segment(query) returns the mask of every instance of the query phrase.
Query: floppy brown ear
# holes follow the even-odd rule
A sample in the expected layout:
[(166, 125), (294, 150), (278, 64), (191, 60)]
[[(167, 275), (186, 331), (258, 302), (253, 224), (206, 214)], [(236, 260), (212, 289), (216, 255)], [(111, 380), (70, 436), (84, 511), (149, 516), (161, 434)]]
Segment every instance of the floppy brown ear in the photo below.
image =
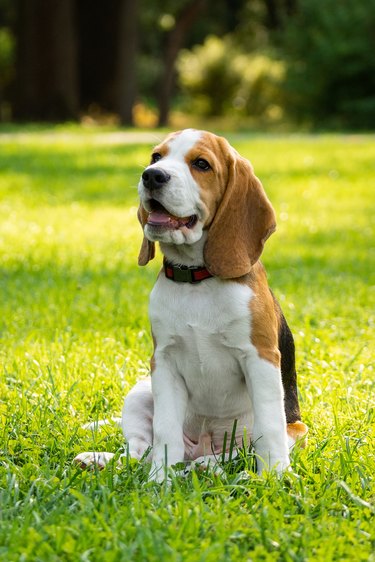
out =
[[(143, 238), (138, 258), (138, 264), (141, 266), (145, 266), (148, 262), (154, 258), (155, 254), (155, 243), (148, 240), (143, 234)], [(138, 209), (137, 216), (143, 230), (147, 220), (147, 213), (141, 204)]]
[(237, 278), (249, 273), (251, 267), (260, 257), (266, 240), (276, 228), (275, 214), (260, 182), (254, 174), (250, 163), (242, 157), (236, 155), (230, 163), (230, 167), (227, 186), (212, 223), (208, 231), (208, 235), (204, 253), (206, 266), (212, 274), (226, 279)]

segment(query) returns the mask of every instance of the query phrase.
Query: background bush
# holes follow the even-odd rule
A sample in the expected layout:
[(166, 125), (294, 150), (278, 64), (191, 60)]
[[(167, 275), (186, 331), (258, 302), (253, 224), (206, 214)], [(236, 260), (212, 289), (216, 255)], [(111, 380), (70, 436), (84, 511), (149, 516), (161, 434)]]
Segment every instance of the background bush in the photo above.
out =
[(241, 55), (229, 38), (221, 39), (215, 36), (209, 36), (202, 45), (195, 46), (190, 50), (185, 50), (181, 52), (177, 65), (180, 83), (184, 91), (189, 97), (189, 102), (192, 108), (201, 114), (215, 116), (221, 115), (233, 109), (236, 96), (241, 83)]
[(284, 66), (282, 62), (275, 60), (264, 54), (249, 54), (240, 49), (231, 37), (220, 38), (216, 36), (209, 36), (203, 44), (181, 52), (178, 62), (179, 81), (187, 100), (189, 109), (206, 116), (221, 116), (229, 113), (236, 113), (242, 115), (272, 118), (282, 113), (281, 107), (282, 99), (280, 92), (280, 83), (284, 74)]
[(308, 120), (318, 125), (325, 125), (329, 122), (338, 126), (369, 129), (375, 126), (375, 0), (349, 0), (317, 2), (313, 0), (300, 0), (298, 10), (294, 17), (289, 20), (282, 38), (282, 46), (286, 58), (285, 95), (286, 105), (290, 115), (299, 121)]

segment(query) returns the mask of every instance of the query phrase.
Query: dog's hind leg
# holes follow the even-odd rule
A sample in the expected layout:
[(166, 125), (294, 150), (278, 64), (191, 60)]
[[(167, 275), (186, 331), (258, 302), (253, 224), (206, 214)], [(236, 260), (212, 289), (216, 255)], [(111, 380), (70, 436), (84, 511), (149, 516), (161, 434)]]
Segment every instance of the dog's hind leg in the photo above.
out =
[(143, 457), (147, 450), (151, 448), (153, 443), (153, 418), (154, 406), (151, 388), (151, 377), (139, 381), (129, 392), (125, 398), (121, 424), (124, 436), (126, 440), (129, 456), (133, 458), (140, 459)]
[[(122, 415), (121, 425), (127, 444), (127, 452), (121, 455), (121, 457), (129, 456), (138, 460), (142, 458), (148, 449), (152, 447), (153, 432), (152, 428), (153, 416), (153, 400), (151, 390), (151, 380), (148, 378), (140, 381), (131, 389), (125, 399)], [(102, 452), (86, 451), (76, 456), (73, 462), (83, 469), (96, 467), (101, 470), (113, 459), (115, 455), (109, 452)], [(94, 422), (86, 427), (97, 430), (103, 423)], [(120, 458), (116, 465), (121, 466)]]

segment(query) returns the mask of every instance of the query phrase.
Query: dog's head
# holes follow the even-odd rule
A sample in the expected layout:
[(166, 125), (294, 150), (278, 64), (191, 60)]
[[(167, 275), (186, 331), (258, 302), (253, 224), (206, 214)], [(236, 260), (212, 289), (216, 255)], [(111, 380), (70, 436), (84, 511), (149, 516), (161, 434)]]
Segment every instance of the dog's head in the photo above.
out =
[(250, 163), (239, 155), (224, 138), (202, 131), (188, 129), (170, 135), (153, 150), (150, 164), (143, 172), (138, 188), (140, 199), (138, 216), (144, 231), (144, 238), (139, 256), (139, 265), (146, 265), (154, 256), (155, 241), (173, 245), (193, 244), (199, 241), (206, 230), (207, 236), (204, 252), (205, 265), (212, 274), (224, 278), (235, 278), (245, 275), (259, 258), (266, 240), (275, 229), (275, 214), (259, 180), (255, 176)]

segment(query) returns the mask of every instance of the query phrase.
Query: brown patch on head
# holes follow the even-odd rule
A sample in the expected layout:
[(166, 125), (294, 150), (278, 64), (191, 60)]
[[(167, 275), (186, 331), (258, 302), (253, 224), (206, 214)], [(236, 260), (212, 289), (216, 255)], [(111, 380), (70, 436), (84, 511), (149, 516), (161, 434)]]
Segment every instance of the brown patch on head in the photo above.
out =
[(260, 357), (272, 363), (275, 367), (279, 368), (281, 357), (278, 345), (278, 319), (275, 308), (274, 301), (268, 286), (266, 274), (262, 265), (259, 261), (254, 266), (249, 276), (248, 282), (254, 294), (250, 302), (251, 320), (251, 342), (256, 348)]
[(294, 440), (295, 444), (302, 448), (306, 448), (308, 439), (307, 437), (308, 431), (308, 426), (301, 421), (295, 421), (297, 422), (287, 424), (287, 432), (289, 437)]
[(170, 133), (164, 140), (153, 148), (152, 153), (153, 154), (157, 153), (161, 155), (162, 157), (166, 157), (168, 154), (170, 149), (169, 146), (171, 142), (172, 141), (178, 136), (180, 135), (182, 131), (178, 131), (176, 132)]
[[(200, 197), (204, 213), (204, 224), (205, 228), (209, 228), (213, 220), (225, 191), (228, 181), (228, 175), (230, 166), (232, 149), (228, 142), (223, 138), (207, 132), (202, 132), (201, 138), (185, 156), (185, 161), (189, 168), (192, 176), (200, 188)], [(205, 159), (211, 167), (207, 170), (201, 170), (193, 165), (199, 159)]]
[(240, 156), (225, 139), (205, 132), (202, 138), (187, 156), (187, 161), (191, 161), (201, 153), (200, 157), (207, 159), (213, 169), (204, 173), (192, 168), (192, 174), (201, 188), (201, 199), (207, 211), (205, 226), (209, 231), (204, 253), (206, 265), (211, 273), (222, 278), (238, 278), (249, 273), (253, 264), (257, 262), (262, 252), (265, 241), (276, 228), (275, 214), (259, 180), (257, 179), (249, 162)]

